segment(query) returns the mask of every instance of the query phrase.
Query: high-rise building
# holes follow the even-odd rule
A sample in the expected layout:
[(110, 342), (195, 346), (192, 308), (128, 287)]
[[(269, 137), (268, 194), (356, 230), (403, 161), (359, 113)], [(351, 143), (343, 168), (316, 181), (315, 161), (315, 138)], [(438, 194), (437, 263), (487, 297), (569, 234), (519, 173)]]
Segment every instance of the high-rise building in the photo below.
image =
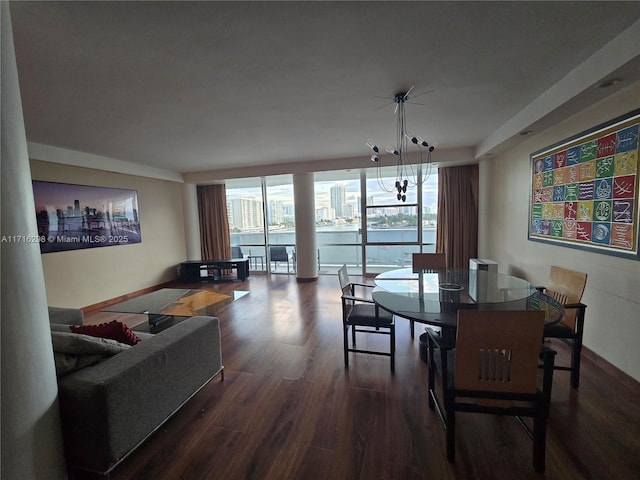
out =
[(316, 209), (316, 220), (334, 220), (335, 218), (335, 212), (333, 208), (328, 207), (324, 207), (322, 208)]
[(241, 198), (237, 199), (232, 199), (227, 202), (227, 209), (229, 220), (229, 226), (233, 229), (238, 229), (243, 231), (260, 229), (264, 227), (264, 223), (262, 213), (262, 202), (258, 200), (250, 198)]
[(356, 216), (357, 210), (355, 205), (351, 204), (347, 204), (345, 205), (344, 206), (344, 217), (347, 218), (355, 218)]
[(346, 193), (344, 185), (337, 184), (330, 188), (331, 203), (331, 207), (335, 210), (336, 214), (336, 218), (341, 218), (345, 217), (344, 206), (346, 202)]
[(268, 221), (269, 225), (276, 225), (284, 223), (285, 217), (286, 216), (285, 207), (282, 201), (274, 200), (269, 202), (268, 215)]

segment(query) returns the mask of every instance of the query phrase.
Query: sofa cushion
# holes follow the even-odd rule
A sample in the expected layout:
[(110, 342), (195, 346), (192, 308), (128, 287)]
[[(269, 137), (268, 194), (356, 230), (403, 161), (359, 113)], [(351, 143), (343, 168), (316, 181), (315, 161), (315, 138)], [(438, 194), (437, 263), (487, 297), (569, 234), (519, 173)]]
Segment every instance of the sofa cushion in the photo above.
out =
[(96, 337), (68, 332), (51, 331), (56, 371), (57, 375), (62, 375), (67, 374), (94, 364), (103, 359), (114, 355), (130, 348), (130, 345), (124, 344), (111, 339)]
[(50, 324), (82, 325), (83, 319), (83, 314), (82, 310), (73, 308), (69, 308), (53, 307), (49, 306), (48, 309), (49, 317)]
[(128, 345), (134, 345), (140, 342), (141, 340), (129, 327), (120, 321), (115, 320), (110, 322), (97, 325), (69, 326), (71, 332), (98, 337), (112, 339)]

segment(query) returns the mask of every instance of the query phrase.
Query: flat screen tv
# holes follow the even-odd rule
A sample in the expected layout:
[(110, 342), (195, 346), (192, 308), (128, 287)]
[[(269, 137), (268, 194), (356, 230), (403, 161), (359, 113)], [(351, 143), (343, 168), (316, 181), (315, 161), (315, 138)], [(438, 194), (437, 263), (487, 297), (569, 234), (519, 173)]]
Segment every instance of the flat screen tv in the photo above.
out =
[(41, 181), (33, 181), (33, 187), (40, 248), (42, 253), (47, 253), (100, 247), (141, 243), (140, 222), (138, 208), (137, 191), (133, 190), (61, 183)]

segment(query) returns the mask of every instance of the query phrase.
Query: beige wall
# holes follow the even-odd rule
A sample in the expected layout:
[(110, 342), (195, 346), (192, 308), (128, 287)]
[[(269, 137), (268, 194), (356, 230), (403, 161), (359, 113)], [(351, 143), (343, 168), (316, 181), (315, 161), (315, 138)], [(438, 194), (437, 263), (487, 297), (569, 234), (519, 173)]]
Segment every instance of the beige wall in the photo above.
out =
[(493, 158), (482, 161), (480, 165), (480, 220), (479, 253), (481, 257), (491, 258), (499, 262), (499, 271), (520, 275), (537, 284), (544, 285), (551, 264), (585, 272), (589, 275), (583, 301), (588, 306), (586, 315), (584, 345), (636, 379), (640, 380), (640, 280), (640, 261), (618, 258), (613, 256), (527, 240), (528, 197), (530, 190), (530, 169), (529, 154), (640, 107), (640, 84), (635, 84), (549, 130), (539, 133), (521, 145)]
[(81, 250), (41, 254), (49, 306), (84, 307), (128, 293), (175, 279), (177, 275), (177, 265), (186, 259), (186, 252), (182, 203), (181, 183), (107, 172), (92, 169), (31, 160), (32, 179), (39, 180), (130, 189), (137, 190), (141, 225), (142, 242), (138, 244), (96, 248)]

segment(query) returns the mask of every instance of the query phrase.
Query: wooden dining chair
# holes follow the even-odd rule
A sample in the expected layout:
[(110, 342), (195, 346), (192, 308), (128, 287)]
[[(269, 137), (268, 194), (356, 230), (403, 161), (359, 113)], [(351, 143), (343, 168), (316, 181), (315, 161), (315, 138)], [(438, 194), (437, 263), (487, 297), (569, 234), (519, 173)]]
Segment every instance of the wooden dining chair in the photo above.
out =
[(446, 257), (445, 253), (412, 253), (412, 268), (414, 272), (424, 271), (431, 272), (439, 270), (446, 269)]
[(571, 371), (570, 378), (571, 384), (574, 389), (579, 389), (580, 363), (586, 306), (581, 302), (587, 279), (588, 274), (553, 265), (550, 268), (549, 278), (546, 286), (535, 287), (540, 291), (558, 300), (565, 308), (564, 314), (560, 322), (545, 325), (544, 332), (544, 338), (558, 338), (571, 348), (571, 366), (562, 365), (555, 366), (556, 370)]
[[(412, 269), (414, 273), (423, 272), (428, 273), (432, 273), (446, 269), (446, 257), (444, 253), (412, 253)], [(411, 338), (413, 339), (415, 335), (415, 322), (411, 320), (409, 321)]]
[[(338, 271), (338, 275), (342, 292), (343, 339), (344, 345), (344, 360), (345, 368), (349, 368), (349, 352), (379, 355), (390, 357), (391, 371), (394, 372), (395, 366), (395, 325), (393, 315), (375, 304), (368, 294), (359, 297), (356, 290), (368, 290), (374, 288), (374, 285), (352, 282), (349, 277), (347, 266), (343, 265)], [(389, 352), (387, 352), (356, 348), (356, 333), (382, 334), (390, 336)], [(348, 337), (348, 330), (351, 329), (352, 347), (349, 346)]]
[[(533, 440), (533, 465), (536, 472), (543, 472), (545, 468), (546, 428), (550, 400), (555, 352), (541, 344), (545, 318), (544, 311), (495, 311), (459, 310), (455, 345), (447, 345), (445, 339), (436, 332), (428, 328), (428, 371), (429, 407), (437, 412), (445, 427), (447, 460), (455, 462), (455, 442), (456, 412), (472, 412), (514, 416)], [(538, 386), (537, 368), (539, 355), (544, 359), (544, 371), (541, 390)], [(435, 384), (436, 371), (440, 374), (442, 381), (442, 402), (437, 398)], [(523, 421), (521, 417), (533, 417), (533, 428)]]

